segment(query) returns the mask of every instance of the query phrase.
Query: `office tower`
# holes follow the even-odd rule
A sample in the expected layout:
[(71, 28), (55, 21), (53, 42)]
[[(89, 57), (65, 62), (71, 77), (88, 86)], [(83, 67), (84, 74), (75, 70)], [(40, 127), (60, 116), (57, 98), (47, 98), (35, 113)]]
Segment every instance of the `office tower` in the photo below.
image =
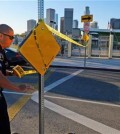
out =
[(90, 15), (90, 10), (88, 6), (85, 7), (84, 15)]
[(90, 23), (90, 27), (93, 28), (98, 28), (98, 22), (94, 21)]
[(46, 10), (46, 23), (50, 26), (54, 28), (55, 24), (56, 24), (55, 19), (55, 9), (50, 8)]
[(27, 32), (29, 32), (34, 28), (36, 24), (36, 20), (32, 19), (28, 20), (27, 21)]
[(73, 20), (73, 28), (78, 28), (78, 20)]
[(78, 39), (79, 39), (81, 35), (80, 28), (73, 28), (72, 31), (72, 37)]
[(38, 20), (43, 19), (44, 21), (44, 0), (38, 0)]
[(55, 25), (55, 29), (58, 30), (58, 14), (56, 12), (55, 16), (55, 20), (56, 24)]
[(64, 34), (72, 34), (73, 20), (73, 8), (65, 8), (64, 11)]
[(60, 20), (60, 32), (63, 33), (64, 33), (64, 17), (61, 17)]
[(112, 18), (110, 20), (110, 27), (113, 29), (120, 29), (120, 19)]

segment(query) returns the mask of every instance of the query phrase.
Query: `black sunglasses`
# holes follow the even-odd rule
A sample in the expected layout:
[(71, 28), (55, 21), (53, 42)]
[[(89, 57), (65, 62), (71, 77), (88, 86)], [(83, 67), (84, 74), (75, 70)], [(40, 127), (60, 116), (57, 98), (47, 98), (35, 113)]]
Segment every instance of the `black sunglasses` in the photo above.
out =
[(9, 37), (10, 40), (13, 40), (14, 38), (14, 36), (11, 36), (7, 34), (0, 32), (2, 34)]

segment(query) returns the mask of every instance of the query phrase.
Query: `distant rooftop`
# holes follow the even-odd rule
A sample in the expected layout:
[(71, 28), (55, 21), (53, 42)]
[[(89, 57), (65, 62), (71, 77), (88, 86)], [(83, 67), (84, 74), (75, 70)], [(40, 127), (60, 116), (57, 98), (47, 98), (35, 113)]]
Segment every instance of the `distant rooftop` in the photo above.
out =
[[(90, 28), (90, 32), (103, 32), (110, 33), (111, 32), (120, 33), (120, 29), (111, 29), (113, 30), (107, 29), (102, 29), (94, 28)], [(83, 31), (83, 28), (80, 28), (81, 31)]]

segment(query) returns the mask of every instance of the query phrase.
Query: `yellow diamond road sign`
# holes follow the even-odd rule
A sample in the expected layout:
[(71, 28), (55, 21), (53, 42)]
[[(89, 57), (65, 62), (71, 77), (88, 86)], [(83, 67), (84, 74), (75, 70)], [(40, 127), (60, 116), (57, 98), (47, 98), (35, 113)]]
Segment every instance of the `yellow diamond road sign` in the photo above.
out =
[(93, 20), (93, 15), (83, 15), (85, 16), (81, 16), (81, 22), (92, 22)]
[(34, 67), (36, 71), (42, 75), (44, 75), (46, 71), (49, 67), (53, 60), (60, 50), (60, 47), (56, 41), (53, 35), (48, 29), (44, 23), (45, 22), (41, 21), (40, 22), (28, 36), (21, 44), (19, 50), (20, 52), (27, 61)]
[(87, 35), (86, 32), (83, 36), (83, 40), (86, 41), (90, 40), (89, 39), (88, 33)]

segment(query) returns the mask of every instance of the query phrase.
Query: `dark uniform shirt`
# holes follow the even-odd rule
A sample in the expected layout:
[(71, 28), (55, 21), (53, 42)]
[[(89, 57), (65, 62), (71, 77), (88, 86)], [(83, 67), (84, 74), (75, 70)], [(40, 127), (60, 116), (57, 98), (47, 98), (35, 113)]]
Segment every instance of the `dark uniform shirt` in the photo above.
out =
[(8, 65), (7, 59), (5, 54), (5, 50), (0, 47), (0, 69), (5, 76), (6, 74), (6, 69)]
[[(4, 89), (0, 88), (0, 134), (11, 134), (10, 129), (10, 125), (7, 109), (7, 104), (4, 96), (2, 92), (2, 90)], [(8, 65), (7, 59), (5, 53), (5, 49), (4, 51), (0, 45), (0, 69), (3, 74), (6, 75), (6, 69)]]

